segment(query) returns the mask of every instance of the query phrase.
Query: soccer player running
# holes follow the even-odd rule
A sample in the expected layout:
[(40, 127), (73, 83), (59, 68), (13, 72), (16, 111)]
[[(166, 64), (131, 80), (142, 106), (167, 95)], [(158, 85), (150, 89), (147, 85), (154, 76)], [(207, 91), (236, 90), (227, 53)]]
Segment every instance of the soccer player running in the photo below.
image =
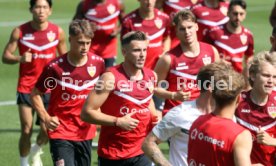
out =
[[(41, 166), (42, 164), (40, 157), (42, 153), (41, 148), (42, 145), (47, 143), (48, 139), (45, 128), (43, 123), (40, 123), (41, 129), (36, 139), (36, 143), (31, 146), (31, 141), (33, 122), (33, 108), (30, 99), (30, 93), (43, 69), (46, 64), (56, 57), (56, 49), (60, 55), (64, 54), (66, 51), (65, 35), (63, 30), (58, 26), (48, 21), (48, 17), (52, 14), (52, 0), (29, 0), (30, 6), (29, 10), (32, 14), (32, 20), (17, 27), (12, 31), (10, 38), (4, 50), (2, 59), (3, 63), (12, 64), (20, 63), (19, 70), (19, 77), (17, 89), (17, 99), (21, 128), (21, 132), (19, 140), (20, 166), (25, 166), (29, 165), (28, 160), (31, 151), (32, 164), (36, 166)], [(49, 93), (46, 93), (43, 97), (43, 101), (46, 107), (49, 99)], [(19, 52), (19, 56), (15, 55), (17, 48)], [(37, 121), (39, 125), (39, 118)]]
[(148, 44), (147, 37), (142, 31), (133, 31), (124, 35), (122, 39), (122, 52), (124, 56), (124, 61), (119, 65), (109, 68), (101, 77), (97, 84), (95, 89), (91, 92), (83, 109), (81, 116), (83, 120), (90, 123), (102, 125), (99, 138), (98, 151), (98, 161), (100, 166), (151, 166), (151, 162), (144, 154), (141, 148), (143, 140), (152, 128), (152, 122), (156, 121), (156, 115), (153, 101), (152, 100), (153, 90), (156, 79), (155, 73), (151, 70), (144, 67)]
[[(221, 58), (231, 63), (234, 69), (238, 72), (243, 73), (247, 81), (248, 80), (248, 64), (252, 59), (254, 52), (254, 42), (252, 33), (246, 28), (242, 26), (242, 22), (246, 19), (246, 2), (243, 0), (236, 0), (231, 2), (229, 6), (228, 13), (229, 20), (226, 24), (216, 27), (211, 28), (211, 30), (207, 32), (205, 40), (209, 43), (214, 45), (218, 50), (220, 54)], [(251, 88), (249, 84), (246, 80), (247, 85), (247, 89)], [(243, 68), (243, 64), (245, 64), (244, 66)]]
[(147, 55), (145, 63), (145, 67), (152, 69), (154, 68), (158, 59), (162, 54), (170, 49), (170, 20), (168, 15), (155, 8), (154, 7), (157, 0), (138, 0), (140, 4), (139, 8), (130, 13), (125, 17), (123, 21), (122, 28), (121, 37), (128, 32), (133, 31), (141, 31), (147, 34), (148, 40), (149, 38), (149, 43), (147, 51)]
[[(197, 76), (197, 84), (200, 89), (200, 96), (195, 100), (182, 102), (181, 104), (171, 109), (162, 120), (154, 127), (152, 131), (146, 138), (143, 144), (143, 150), (145, 153), (155, 164), (160, 165), (184, 166), (188, 166), (187, 158), (188, 154), (188, 146), (189, 132), (191, 125), (200, 115), (205, 114), (211, 113), (214, 108), (214, 101), (212, 100), (211, 89), (212, 85), (218, 84), (212, 79), (217, 71), (221, 70), (225, 70), (228, 66), (223, 62), (216, 62), (201, 68)], [(157, 144), (164, 141), (166, 141), (169, 139), (170, 141), (169, 163), (167, 160), (159, 149)]]
[(125, 14), (124, 11), (124, 3), (120, 0), (83, 0), (78, 4), (75, 15), (73, 19), (86, 19), (95, 24), (96, 26), (96, 30), (91, 44), (90, 51), (104, 58), (106, 67), (114, 66), (117, 54), (117, 34), (119, 34), (121, 30), (120, 24), (118, 24), (118, 19), (121, 23)]
[(199, 95), (199, 90), (196, 84), (196, 77), (201, 67), (209, 64), (219, 59), (219, 55), (216, 49), (212, 46), (208, 44), (198, 41), (196, 31), (197, 33), (198, 27), (194, 14), (189, 10), (184, 10), (177, 13), (173, 20), (175, 25), (176, 30), (176, 34), (180, 41), (179, 45), (171, 50), (160, 58), (157, 63), (155, 70), (158, 76), (158, 82), (160, 83), (166, 80), (168, 84), (167, 89), (159, 87), (155, 90), (155, 93), (158, 97), (166, 99), (163, 114), (167, 112), (172, 108), (180, 104), (185, 100), (192, 100), (196, 99)]
[(276, 109), (275, 92), (272, 91), (275, 86), (276, 80), (276, 53), (262, 52), (255, 56), (251, 65), (249, 69), (249, 82), (252, 87), (250, 91), (242, 93), (240, 102), (237, 108), (236, 112), (237, 122), (248, 129), (251, 133), (254, 139), (253, 142), (253, 148), (251, 154), (251, 159), (252, 163), (260, 163), (266, 166), (271, 166), (275, 165), (274, 159), (276, 152), (276, 139), (274, 138), (276, 134), (276, 123), (275, 119), (276, 115)]
[(202, 165), (211, 166), (215, 165), (232, 166), (251, 166), (250, 155), (252, 147), (252, 138), (250, 132), (233, 121), (235, 110), (238, 103), (240, 94), (244, 87), (245, 83), (242, 75), (234, 71), (230, 65), (226, 65), (224, 68), (215, 72), (213, 79), (216, 84), (212, 85), (212, 96), (215, 101), (215, 110), (210, 114), (200, 116), (191, 126), (189, 135), (188, 152), (188, 161), (189, 165)]
[[(100, 57), (89, 52), (89, 48), (93, 37), (93, 30), (91, 24), (86, 20), (74, 20), (69, 27), (69, 35), (70, 50), (62, 56), (55, 59), (44, 68), (43, 72), (39, 78), (31, 95), (32, 102), (34, 107), (37, 111), (41, 119), (45, 124), (48, 130), (48, 134), (49, 138), (51, 155), (52, 155), (53, 165), (61, 165), (72, 166), (76, 165), (89, 166), (91, 165), (91, 152), (92, 140), (95, 135), (96, 129), (95, 125), (84, 122), (80, 119), (81, 109), (90, 91), (94, 86), (100, 75), (104, 70), (104, 60)], [(43, 105), (41, 95), (45, 93), (49, 88), (51, 91), (51, 95), (48, 110)]]

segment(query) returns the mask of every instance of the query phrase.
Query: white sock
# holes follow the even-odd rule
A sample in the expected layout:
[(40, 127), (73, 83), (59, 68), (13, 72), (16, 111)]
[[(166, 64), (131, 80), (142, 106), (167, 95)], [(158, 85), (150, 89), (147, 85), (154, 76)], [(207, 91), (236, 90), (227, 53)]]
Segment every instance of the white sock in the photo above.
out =
[(24, 157), (20, 157), (20, 166), (29, 166), (28, 160), (28, 156)]
[(32, 144), (31, 149), (31, 153), (35, 154), (42, 148), (36, 143), (34, 144)]

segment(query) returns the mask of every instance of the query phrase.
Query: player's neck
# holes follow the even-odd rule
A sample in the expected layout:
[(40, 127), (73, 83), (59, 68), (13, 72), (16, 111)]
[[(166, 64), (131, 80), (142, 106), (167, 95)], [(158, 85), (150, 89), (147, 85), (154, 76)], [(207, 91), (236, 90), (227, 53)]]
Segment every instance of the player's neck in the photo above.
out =
[(33, 29), (40, 31), (47, 29), (48, 25), (48, 21), (41, 23), (37, 23), (37, 22), (33, 20), (32, 22), (31, 20), (31, 25)]
[(144, 19), (145, 20), (150, 20), (154, 18), (154, 11), (151, 11), (145, 10), (141, 8), (138, 9), (138, 10), (140, 17)]
[(268, 100), (269, 95), (265, 94), (266, 93), (261, 93), (255, 89), (253, 88), (250, 93), (250, 98), (253, 103), (257, 105), (262, 106), (266, 105), (266, 104)]
[(219, 6), (219, 1), (215, 0), (204, 0), (204, 5), (210, 8), (218, 8)]
[(143, 79), (143, 75), (142, 70), (137, 68), (130, 64), (126, 62), (123, 62), (122, 65), (124, 71), (131, 81), (132, 80), (141, 80)]
[(181, 43), (181, 47), (184, 54), (188, 57), (197, 57), (199, 55), (200, 51), (200, 45), (198, 41), (194, 41), (193, 43), (189, 44), (187, 44)]
[(231, 33), (236, 34), (238, 34), (242, 32), (242, 26), (240, 26), (236, 27), (232, 26), (230, 22), (229, 21), (226, 25), (227, 30)]
[(199, 111), (203, 113), (204, 114), (208, 114), (212, 112), (214, 110), (215, 104), (214, 100), (212, 100), (211, 93), (207, 92), (201, 92), (200, 96), (196, 99), (196, 105)]
[(67, 55), (67, 59), (70, 64), (75, 67), (79, 67), (85, 65), (87, 63), (88, 59), (87, 54), (86, 56), (82, 56), (78, 57), (80, 56), (75, 56), (74, 53), (73, 53), (69, 51)]
[(233, 120), (234, 115), (236, 108), (236, 102), (234, 102), (222, 108), (218, 108), (216, 107), (213, 112), (213, 114), (219, 117), (220, 117)]

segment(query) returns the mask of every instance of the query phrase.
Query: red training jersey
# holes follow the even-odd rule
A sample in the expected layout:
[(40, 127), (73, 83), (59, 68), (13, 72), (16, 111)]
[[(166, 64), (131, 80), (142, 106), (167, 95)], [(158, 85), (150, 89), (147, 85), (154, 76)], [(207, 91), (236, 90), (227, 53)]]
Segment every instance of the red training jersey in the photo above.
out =
[(222, 58), (230, 62), (235, 70), (240, 73), (242, 72), (243, 68), (243, 59), (244, 55), (247, 58), (251, 57), (254, 53), (254, 42), (252, 33), (247, 29), (243, 27), (241, 33), (237, 34), (232, 33), (227, 30), (226, 24), (217, 27), (213, 27), (207, 34), (205, 38), (207, 42), (215, 46), (220, 54)]
[(52, 60), (56, 57), (56, 49), (59, 42), (59, 35), (58, 26), (48, 21), (48, 27), (44, 30), (40, 31), (36, 30), (31, 26), (31, 22), (27, 22), (19, 27), (20, 33), (18, 42), (18, 46), (20, 57), (29, 50), (33, 54), (31, 63), (20, 63), (19, 72), (19, 78), (18, 82), (17, 91), (21, 93), (30, 93), (35, 85), (36, 82), (44, 67)]
[(126, 74), (121, 64), (114, 67), (108, 69), (113, 74), (115, 78), (115, 88), (109, 95), (107, 99), (101, 107), (101, 111), (106, 114), (117, 117), (122, 117), (131, 112), (137, 112), (131, 117), (139, 120), (138, 126), (134, 129), (130, 131), (124, 130), (118, 127), (114, 126), (102, 126), (99, 138), (98, 153), (99, 156), (108, 159), (114, 160), (118, 160), (125, 159), (137, 156), (144, 153), (141, 149), (142, 143), (149, 132), (151, 128), (151, 114), (148, 108), (151, 101), (156, 80), (154, 73), (152, 70), (145, 68), (142, 69), (143, 75), (143, 79), (139, 81), (132, 81)]
[(231, 166), (235, 165), (234, 163), (233, 150), (233, 145), (235, 141), (237, 136), (245, 130), (243, 127), (233, 122), (233, 120), (219, 117), (211, 114), (201, 116), (195, 121), (190, 129), (188, 148), (188, 159), (189, 165), (220, 166)]
[(197, 36), (199, 41), (204, 41), (205, 36), (207, 32), (211, 28), (215, 26), (218, 26), (226, 23), (229, 21), (229, 17), (227, 17), (227, 13), (229, 4), (225, 2), (219, 2), (219, 7), (217, 8), (210, 8), (205, 5), (204, 1), (201, 2), (193, 6), (192, 9), (191, 9), (195, 16), (196, 16), (198, 25), (199, 28), (197, 32)]
[(141, 31), (147, 34), (148, 40), (149, 38), (149, 43), (147, 51), (147, 55), (145, 63), (145, 67), (149, 68), (154, 69), (154, 68), (159, 57), (160, 56), (162, 55), (163, 51), (163, 41), (170, 33), (170, 20), (168, 15), (162, 12), (157, 9), (154, 10), (154, 18), (150, 20), (146, 20), (140, 17), (138, 10), (138, 9), (125, 16), (122, 27), (121, 37), (125, 34), (131, 31)]
[[(201, 67), (211, 63), (215, 61), (215, 55), (213, 47), (207, 43), (199, 42), (200, 48), (200, 52), (198, 56), (194, 57), (188, 57), (184, 54), (180, 45), (169, 51), (168, 54), (170, 56), (171, 60), (170, 68), (168, 74), (166, 78), (166, 81), (168, 81), (168, 91), (176, 92), (177, 91), (183, 89), (184, 92), (191, 92), (191, 96), (189, 100), (193, 100), (197, 98), (199, 95), (199, 90), (197, 86), (196, 78), (199, 71)], [(163, 114), (165, 114), (172, 108), (180, 104), (182, 102), (180, 101), (173, 100), (169, 99), (166, 99), (165, 102), (164, 111), (163, 109)]]
[(93, 88), (100, 75), (104, 70), (104, 62), (102, 58), (91, 53), (89, 53), (87, 62), (82, 66), (78, 67), (72, 66), (68, 60), (68, 55), (66, 54), (54, 60), (50, 63), (45, 68), (36, 85), (36, 86), (41, 92), (45, 92), (47, 89), (51, 89), (51, 95), (49, 103), (48, 112), (49, 116), (57, 116), (59, 120), (60, 124), (54, 131), (48, 131), (48, 135), (50, 139), (63, 139), (67, 140), (80, 141), (92, 139), (95, 135), (96, 127), (94, 125), (84, 122), (80, 119), (80, 114), (84, 103), (89, 93)]
[(236, 114), (237, 122), (246, 128), (250, 131), (253, 137), (253, 146), (251, 154), (251, 159), (253, 164), (260, 163), (266, 166), (273, 166), (276, 152), (276, 148), (272, 146), (267, 146), (256, 142), (256, 136), (257, 132), (259, 129), (259, 127), (270, 135), (270, 136), (275, 137), (276, 135), (276, 123), (275, 119), (276, 115), (276, 93), (274, 92), (270, 95), (267, 102), (265, 106), (260, 106), (253, 103), (250, 97), (250, 91), (244, 92), (241, 96), (241, 100), (236, 110)]
[(96, 3), (92, 1), (94, 0), (85, 0), (83, 3), (83, 12), (86, 19), (96, 24), (96, 31), (94, 32), (94, 36), (92, 40), (92, 45), (91, 43), (90, 51), (102, 57), (103, 58), (111, 58), (116, 56), (117, 54), (117, 37), (112, 37), (111, 35), (117, 27), (117, 25), (119, 18), (121, 5), (119, 0), (106, 0), (105, 2), (101, 3)]

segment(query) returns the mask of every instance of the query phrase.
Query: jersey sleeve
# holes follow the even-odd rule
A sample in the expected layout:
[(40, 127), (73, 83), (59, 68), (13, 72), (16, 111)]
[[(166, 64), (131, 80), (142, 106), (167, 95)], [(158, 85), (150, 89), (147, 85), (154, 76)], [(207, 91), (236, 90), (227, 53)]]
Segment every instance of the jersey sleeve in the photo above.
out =
[(121, 34), (121, 40), (123, 36), (127, 33), (133, 30), (132, 27), (132, 23), (131, 19), (127, 18), (124, 18), (123, 20)]
[(249, 57), (253, 56), (254, 54), (254, 42), (253, 35), (250, 33), (248, 36), (248, 41), (249, 39), (248, 44), (248, 48), (245, 53), (246, 56)]

